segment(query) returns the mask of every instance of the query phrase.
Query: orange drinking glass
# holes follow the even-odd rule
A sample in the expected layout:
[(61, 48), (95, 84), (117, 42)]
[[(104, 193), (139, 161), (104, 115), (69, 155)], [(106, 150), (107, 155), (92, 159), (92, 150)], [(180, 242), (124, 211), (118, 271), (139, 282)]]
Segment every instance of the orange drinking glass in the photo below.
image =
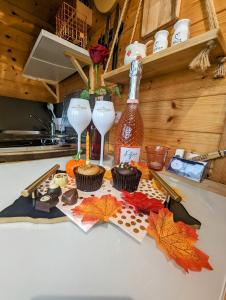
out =
[(147, 154), (147, 163), (149, 168), (157, 171), (161, 171), (165, 165), (166, 159), (169, 149), (168, 147), (158, 145), (156, 146), (147, 146), (145, 147)]

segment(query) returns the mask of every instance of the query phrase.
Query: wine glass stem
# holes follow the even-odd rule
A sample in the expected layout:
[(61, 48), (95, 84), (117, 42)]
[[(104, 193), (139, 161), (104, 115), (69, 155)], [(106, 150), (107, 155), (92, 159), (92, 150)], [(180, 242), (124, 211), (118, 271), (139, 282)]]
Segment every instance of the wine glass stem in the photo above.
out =
[(104, 151), (104, 135), (101, 135), (101, 148), (100, 161), (100, 165), (103, 165)]
[(78, 141), (77, 146), (78, 150), (76, 151), (80, 152), (81, 148), (81, 134), (78, 134)]

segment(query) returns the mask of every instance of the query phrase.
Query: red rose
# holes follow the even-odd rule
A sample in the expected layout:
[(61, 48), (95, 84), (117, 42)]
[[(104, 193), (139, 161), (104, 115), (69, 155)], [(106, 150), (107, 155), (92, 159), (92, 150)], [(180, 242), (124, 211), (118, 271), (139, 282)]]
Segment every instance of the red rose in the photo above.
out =
[(89, 49), (89, 53), (92, 60), (94, 64), (98, 64), (103, 63), (106, 58), (108, 58), (109, 54), (109, 50), (105, 47), (101, 45), (97, 44), (98, 45), (94, 45)]

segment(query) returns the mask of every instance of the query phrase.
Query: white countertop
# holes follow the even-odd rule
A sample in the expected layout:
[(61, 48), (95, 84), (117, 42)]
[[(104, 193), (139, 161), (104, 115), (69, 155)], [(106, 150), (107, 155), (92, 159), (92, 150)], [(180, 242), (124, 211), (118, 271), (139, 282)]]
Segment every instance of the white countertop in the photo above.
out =
[[(210, 263), (214, 267), (213, 271), (204, 270), (199, 273), (192, 272), (186, 274), (171, 261), (167, 261), (163, 253), (157, 248), (154, 240), (147, 236), (144, 241), (140, 244), (111, 224), (99, 224), (86, 234), (71, 222), (43, 225), (26, 223), (0, 224), (0, 300), (150, 300), (223, 300), (223, 293), (226, 277), (226, 198), (216, 194), (195, 188), (167, 176), (167, 181), (181, 189), (188, 199), (184, 204), (191, 214), (202, 222), (197, 246), (210, 256)], [(19, 195), (21, 190), (54, 165), (60, 162), (62, 170), (68, 157), (14, 163), (0, 164), (0, 210), (11, 204)]]

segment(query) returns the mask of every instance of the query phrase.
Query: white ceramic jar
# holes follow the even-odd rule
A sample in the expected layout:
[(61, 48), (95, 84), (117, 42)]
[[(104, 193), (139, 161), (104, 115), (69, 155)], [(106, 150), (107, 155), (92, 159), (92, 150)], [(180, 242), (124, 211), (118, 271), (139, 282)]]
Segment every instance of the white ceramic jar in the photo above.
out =
[(174, 45), (185, 41), (189, 39), (190, 35), (190, 19), (182, 19), (178, 21), (177, 21), (174, 26), (174, 31), (175, 29), (172, 39), (172, 45)]
[(146, 57), (146, 53), (147, 45), (145, 44), (140, 43), (136, 41), (135, 42), (131, 44), (126, 47), (126, 51), (124, 59), (124, 65), (129, 64), (134, 60), (135, 60)]
[(166, 30), (162, 30), (158, 31), (155, 35), (155, 41), (153, 47), (153, 53), (156, 53), (161, 51), (167, 48), (168, 46), (168, 38), (169, 32)]

